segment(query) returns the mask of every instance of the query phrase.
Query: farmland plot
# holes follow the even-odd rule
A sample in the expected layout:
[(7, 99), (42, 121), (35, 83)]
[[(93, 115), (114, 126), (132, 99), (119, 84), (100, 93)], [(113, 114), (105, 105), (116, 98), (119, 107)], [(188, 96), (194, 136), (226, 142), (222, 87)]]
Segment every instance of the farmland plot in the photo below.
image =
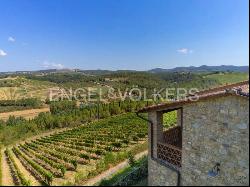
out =
[[(85, 179), (91, 178), (108, 167), (112, 166), (116, 162), (120, 162), (125, 159), (128, 152), (134, 148), (139, 148), (145, 142), (147, 134), (147, 122), (137, 118), (135, 114), (131, 114), (131, 113), (108, 118), (72, 129), (63, 131), (49, 136), (45, 136), (25, 143), (17, 145), (5, 151), (6, 154), (10, 160), (9, 165), (12, 170), (14, 170), (13, 180), (15, 184), (21, 184), (25, 185), (30, 184), (28, 177), (24, 175), (25, 172), (15, 164), (13, 157), (17, 158), (36, 180), (43, 185), (55, 185), (66, 184), (69, 179), (71, 183), (75, 183), (74, 179), (78, 172), (83, 170), (83, 168), (95, 168), (91, 171), (88, 171), (88, 175)], [(120, 155), (115, 159), (111, 159), (116, 154)]]

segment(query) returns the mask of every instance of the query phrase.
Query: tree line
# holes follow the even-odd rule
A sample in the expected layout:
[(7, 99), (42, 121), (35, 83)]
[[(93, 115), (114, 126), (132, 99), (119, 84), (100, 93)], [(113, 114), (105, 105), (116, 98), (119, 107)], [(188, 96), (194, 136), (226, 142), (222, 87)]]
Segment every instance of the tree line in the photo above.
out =
[(41, 106), (42, 102), (39, 100), (35, 98), (26, 98), (28, 99), (12, 100), (0, 100), (0, 106), (4, 107), (9, 106), (15, 106), (30, 107), (37, 107)]

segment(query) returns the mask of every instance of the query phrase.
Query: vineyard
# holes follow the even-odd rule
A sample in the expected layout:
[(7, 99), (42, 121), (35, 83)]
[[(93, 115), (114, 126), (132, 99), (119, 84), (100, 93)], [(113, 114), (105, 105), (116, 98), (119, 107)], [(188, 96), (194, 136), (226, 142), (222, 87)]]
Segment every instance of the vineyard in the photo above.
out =
[[(93, 172), (89, 172), (87, 178), (95, 175), (112, 166), (115, 162), (119, 162), (127, 158), (128, 153), (134, 148), (138, 148), (145, 142), (147, 134), (147, 122), (137, 118), (135, 114), (129, 113), (105, 119), (87, 124), (70, 130), (66, 130), (61, 132), (26, 142), (7, 149), (4, 152), (12, 178), (14, 184), (27, 186), (31, 184), (30, 177), (23, 174), (23, 171), (18, 167), (14, 158), (18, 159), (26, 170), (42, 185), (56, 185), (65, 184), (69, 176), (67, 172), (72, 173), (76, 175), (84, 169), (89, 168), (93, 168)], [(119, 155), (114, 160), (115, 155)]]

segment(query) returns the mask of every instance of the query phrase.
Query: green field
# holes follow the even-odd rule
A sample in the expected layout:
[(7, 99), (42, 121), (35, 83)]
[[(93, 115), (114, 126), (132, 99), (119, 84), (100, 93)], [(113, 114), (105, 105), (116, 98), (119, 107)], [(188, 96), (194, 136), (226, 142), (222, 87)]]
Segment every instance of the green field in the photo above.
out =
[(129, 175), (129, 185), (127, 186), (147, 186), (147, 173), (148, 161), (148, 157), (145, 156), (141, 158), (133, 163), (131, 163), (125, 168), (119, 171), (110, 177), (101, 181), (100, 184), (96, 184), (99, 186), (116, 186), (121, 183), (125, 180), (128, 181), (126, 178), (128, 178)]
[(249, 80), (249, 74), (247, 73), (216, 73), (218, 74), (213, 74), (205, 76), (205, 77), (213, 79), (218, 80), (219, 83), (222, 84), (227, 84), (240, 82), (242, 81)]

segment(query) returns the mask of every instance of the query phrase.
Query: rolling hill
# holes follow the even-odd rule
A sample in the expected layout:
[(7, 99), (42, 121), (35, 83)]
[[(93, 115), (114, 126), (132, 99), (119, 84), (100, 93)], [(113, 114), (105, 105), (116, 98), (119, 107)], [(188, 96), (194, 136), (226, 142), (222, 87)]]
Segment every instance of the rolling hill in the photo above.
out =
[(219, 72), (217, 71), (224, 72), (249, 72), (249, 66), (232, 66), (228, 65), (214, 66), (210, 66), (202, 65), (204, 66), (194, 67), (196, 66), (184, 67), (178, 67), (171, 69), (166, 69), (158, 68), (150, 70), (149, 71), (149, 72), (154, 73), (171, 72)]

